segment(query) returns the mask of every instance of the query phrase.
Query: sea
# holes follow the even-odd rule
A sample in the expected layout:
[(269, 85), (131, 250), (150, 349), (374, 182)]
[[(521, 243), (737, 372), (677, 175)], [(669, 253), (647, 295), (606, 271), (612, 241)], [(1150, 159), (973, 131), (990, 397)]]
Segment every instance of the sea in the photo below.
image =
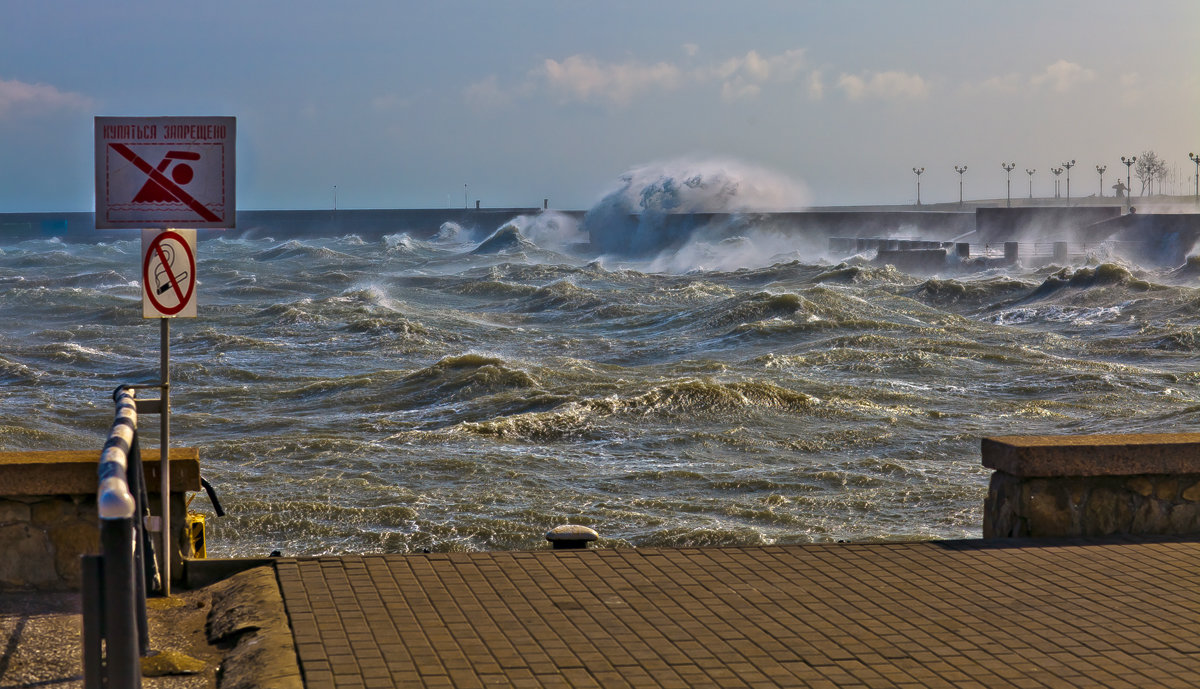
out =
[[(202, 492), (190, 508), (206, 514), (210, 557), (544, 548), (546, 530), (563, 523), (587, 525), (600, 533), (599, 547), (696, 546), (979, 537), (989, 472), (981, 465), (980, 438), (999, 435), (1193, 431), (1200, 425), (1200, 262), (1148, 269), (1100, 248), (1067, 264), (997, 266), (913, 275), (873, 261), (873, 255), (829, 256), (813, 238), (755, 235), (755, 228), (641, 254), (599, 255), (582, 248), (588, 232), (611, 230), (551, 211), (511, 218), (492, 227), (405, 227), (371, 238), (345, 234), (208, 238), (197, 247), (198, 316), (171, 320), (172, 444), (199, 448), (203, 475), (214, 486), (227, 514), (219, 518)], [(138, 233), (123, 241), (78, 244), (43, 238), (0, 246), (0, 450), (100, 449), (112, 420), (114, 387), (158, 380), (160, 322), (142, 317)], [(142, 415), (143, 445), (158, 446), (157, 417)]]

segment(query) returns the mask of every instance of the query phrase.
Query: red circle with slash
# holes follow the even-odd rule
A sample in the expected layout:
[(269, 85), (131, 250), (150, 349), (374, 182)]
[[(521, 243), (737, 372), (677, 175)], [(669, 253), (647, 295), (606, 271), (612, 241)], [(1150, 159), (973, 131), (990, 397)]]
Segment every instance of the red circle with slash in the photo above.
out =
[[(153, 306), (162, 314), (172, 316), (182, 311), (189, 303), (195, 291), (195, 273), (196, 267), (195, 258), (187, 241), (178, 233), (168, 230), (157, 235), (151, 241), (143, 263), (143, 288)], [(154, 289), (150, 288), (151, 276), (149, 271), (151, 260), (154, 256), (158, 257), (166, 273), (172, 288), (179, 300), (176, 306), (165, 306), (158, 300)], [(183, 291), (162, 248), (162, 242), (173, 238), (183, 249), (183, 253), (187, 256), (188, 271), (187, 292)]]

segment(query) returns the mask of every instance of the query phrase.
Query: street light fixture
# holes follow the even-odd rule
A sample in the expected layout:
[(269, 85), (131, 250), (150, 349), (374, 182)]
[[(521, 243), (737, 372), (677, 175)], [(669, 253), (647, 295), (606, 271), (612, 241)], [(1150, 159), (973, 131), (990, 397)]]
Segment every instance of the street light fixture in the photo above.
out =
[(1194, 178), (1196, 183), (1195, 194), (1198, 200), (1200, 200), (1200, 156), (1190, 152), (1189, 155), (1189, 159), (1196, 165), (1196, 173)]
[(1001, 164), (1007, 175), (1007, 207), (1011, 207), (1011, 172), (1015, 167), (1015, 163), (1008, 162)]
[(1126, 188), (1125, 192), (1127, 209), (1129, 207), (1131, 200), (1131, 186), (1130, 171), (1131, 167), (1137, 160), (1136, 156), (1131, 156), (1128, 158), (1121, 156), (1121, 162), (1127, 166), (1127, 175)]
[(1099, 196), (1103, 198), (1103, 175), (1107, 168), (1106, 166), (1100, 165), (1096, 165), (1096, 171), (1098, 172), (1100, 181), (1099, 192)]
[(914, 167), (913, 170), (916, 176), (917, 200), (917, 205), (920, 206), (921, 205), (920, 194), (920, 175), (924, 173), (925, 169), (924, 167), (918, 168)]
[(966, 165), (959, 166), (955, 165), (954, 167), (955, 171), (959, 174), (960, 178), (959, 184), (960, 190), (960, 196), (959, 205), (961, 206), (963, 203), (963, 175), (967, 169), (968, 169)]
[(1064, 171), (1063, 167), (1053, 167), (1049, 170), (1055, 175), (1055, 198), (1061, 198), (1060, 189), (1060, 181), (1058, 178)]
[(1066, 169), (1067, 193), (1067, 200), (1069, 205), (1070, 197), (1070, 168), (1076, 164), (1076, 160), (1070, 160), (1072, 161), (1062, 163), (1062, 166)]
[(1029, 198), (1031, 199), (1033, 198), (1032, 191), (1032, 176), (1036, 173), (1037, 169), (1030, 169), (1028, 167), (1025, 171), (1029, 176)]

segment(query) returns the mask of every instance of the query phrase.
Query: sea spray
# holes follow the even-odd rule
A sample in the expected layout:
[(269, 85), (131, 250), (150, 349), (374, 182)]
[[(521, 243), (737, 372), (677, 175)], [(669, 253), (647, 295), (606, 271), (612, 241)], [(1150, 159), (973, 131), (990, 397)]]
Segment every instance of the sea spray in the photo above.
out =
[(708, 214), (727, 214), (749, 211), (796, 210), (808, 204), (809, 195), (805, 186), (775, 173), (730, 161), (702, 161), (680, 160), (646, 165), (629, 170), (621, 176), (616, 188), (607, 193), (584, 217), (583, 229), (590, 234), (593, 248), (599, 252), (623, 256), (651, 257), (666, 249), (678, 248), (694, 237), (708, 235), (707, 240), (717, 235), (716, 228), (707, 228), (712, 219)]

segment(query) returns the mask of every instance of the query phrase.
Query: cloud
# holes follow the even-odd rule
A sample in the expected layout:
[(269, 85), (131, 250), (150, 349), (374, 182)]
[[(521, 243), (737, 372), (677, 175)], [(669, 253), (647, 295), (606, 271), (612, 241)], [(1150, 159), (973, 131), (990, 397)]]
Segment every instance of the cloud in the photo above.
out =
[(872, 72), (867, 77), (842, 73), (837, 82), (837, 87), (841, 89), (851, 101), (856, 101), (868, 98), (875, 98), (887, 100), (918, 99), (926, 97), (929, 92), (929, 84), (919, 75), (896, 71)]
[(1060, 93), (1065, 92), (1077, 85), (1095, 80), (1096, 75), (1094, 71), (1083, 67), (1079, 64), (1060, 59), (1046, 68), (1042, 73), (1035, 75), (1030, 79), (1031, 85), (1039, 87), (1047, 84), (1055, 91)]
[(31, 84), (15, 80), (7, 81), (0, 78), (0, 115), (16, 109), (29, 110), (35, 112), (63, 109), (72, 110), (90, 110), (93, 106), (93, 101), (84, 95), (60, 90), (53, 86), (42, 84)]
[(398, 110), (410, 107), (413, 103), (413, 99), (404, 97), (397, 94), (385, 94), (371, 99), (371, 105), (373, 109), (384, 112)]
[(615, 63), (603, 63), (592, 57), (581, 55), (573, 55), (560, 62), (547, 58), (540, 67), (530, 75), (545, 84), (551, 91), (557, 93), (562, 101), (603, 102), (619, 106), (628, 105), (636, 94), (649, 90), (677, 88), (682, 80), (682, 71), (673, 64), (661, 62), (650, 65), (635, 62)]
[(721, 95), (722, 100), (726, 102), (730, 102), (742, 99), (749, 99), (758, 96), (761, 91), (761, 87), (756, 84), (749, 84), (739, 81), (733, 82), (726, 82), (722, 84)]
[(1143, 99), (1144, 95), (1139, 74), (1134, 72), (1120, 74), (1119, 83), (1121, 90), (1121, 102), (1125, 105), (1133, 105), (1139, 102)]
[[(677, 61), (643, 62), (635, 60), (608, 62), (587, 54), (575, 54), (560, 60), (548, 58), (528, 73), (522, 83), (506, 85), (492, 75), (467, 86), (462, 93), (465, 103), (479, 110), (493, 110), (509, 106), (519, 99), (541, 94), (550, 96), (562, 104), (575, 102), (625, 107), (644, 94), (676, 90), (686, 87), (719, 87), (718, 96), (725, 102), (751, 100), (785, 84), (807, 95), (813, 101), (823, 100), (828, 82), (823, 68), (810, 66), (804, 49), (791, 49), (775, 54), (765, 54), (752, 50), (737, 56), (696, 65), (694, 61), (701, 53), (698, 44), (686, 43), (681, 47), (686, 56)], [(921, 75), (897, 71), (881, 71), (842, 75), (832, 83), (852, 101), (874, 98), (889, 100), (920, 99), (929, 96), (931, 86)]]
[(815, 101), (819, 101), (823, 99), (824, 93), (824, 83), (822, 74), (820, 69), (810, 72), (808, 83), (808, 92), (811, 99)]
[[(727, 101), (757, 96), (761, 90), (761, 85), (769, 81), (784, 82), (794, 80), (806, 67), (805, 50), (796, 48), (774, 56), (763, 57), (757, 51), (751, 50), (743, 56), (728, 59), (709, 72), (722, 81), (721, 98)], [(698, 78), (703, 81), (707, 75), (701, 73)]]
[(490, 75), (485, 79), (467, 86), (463, 91), (463, 96), (468, 105), (478, 110), (497, 110), (508, 106), (512, 103), (514, 94), (501, 90), (496, 75)]
[(998, 94), (1012, 94), (1018, 92), (1025, 81), (1019, 73), (1010, 73), (1005, 75), (992, 77), (976, 84), (963, 85), (962, 90), (967, 93)]

